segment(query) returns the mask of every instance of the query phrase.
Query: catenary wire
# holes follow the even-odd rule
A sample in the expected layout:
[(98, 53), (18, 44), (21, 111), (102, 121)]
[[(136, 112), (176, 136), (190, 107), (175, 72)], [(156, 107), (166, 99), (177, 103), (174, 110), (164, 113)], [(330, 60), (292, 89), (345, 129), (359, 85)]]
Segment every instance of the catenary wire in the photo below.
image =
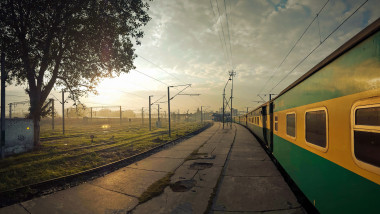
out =
[(367, 0), (366, 0), (352, 13), (340, 24), (323, 40), (304, 58), (291, 70), (269, 91), (269, 93), (273, 91), (273, 89), (274, 89), (284, 80), (301, 64), (317, 49), (334, 33), (351, 17), (363, 6), (369, 1)]

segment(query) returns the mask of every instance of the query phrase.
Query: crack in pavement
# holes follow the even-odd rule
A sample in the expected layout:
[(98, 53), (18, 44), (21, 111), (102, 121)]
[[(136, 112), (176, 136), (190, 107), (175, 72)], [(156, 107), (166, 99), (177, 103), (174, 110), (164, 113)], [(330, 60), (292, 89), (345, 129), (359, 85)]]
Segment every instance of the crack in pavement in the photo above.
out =
[(93, 186), (101, 188), (105, 190), (117, 193), (131, 197), (136, 198), (137, 200), (138, 196), (132, 195), (118, 191), (110, 189), (97, 185), (91, 183), (87, 183), (90, 185), (94, 185)]
[(23, 203), (19, 203), (19, 204), (27, 213), (31, 214), (31, 212), (23, 205), (21, 204)]

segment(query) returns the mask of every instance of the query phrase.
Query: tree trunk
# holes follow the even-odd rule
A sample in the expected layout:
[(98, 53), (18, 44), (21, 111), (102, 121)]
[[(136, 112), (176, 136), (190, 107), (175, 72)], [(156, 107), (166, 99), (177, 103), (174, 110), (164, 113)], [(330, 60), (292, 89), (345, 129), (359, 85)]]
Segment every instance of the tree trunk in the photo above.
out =
[(33, 117), (34, 131), (34, 147), (35, 147), (40, 145), (40, 118), (39, 116), (35, 116)]
[(40, 101), (41, 93), (37, 91), (37, 94), (35, 91), (31, 91), (29, 94), (30, 100), (30, 111), (29, 118), (33, 120), (34, 130), (34, 147), (39, 146), (40, 144), (40, 126), (41, 112), (41, 108)]

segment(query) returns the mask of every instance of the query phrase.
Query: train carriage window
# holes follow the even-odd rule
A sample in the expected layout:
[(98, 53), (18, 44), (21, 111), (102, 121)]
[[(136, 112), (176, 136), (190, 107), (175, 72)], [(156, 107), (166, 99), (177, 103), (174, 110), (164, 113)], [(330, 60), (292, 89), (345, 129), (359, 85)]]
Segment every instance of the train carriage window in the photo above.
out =
[(365, 168), (380, 174), (380, 108), (380, 104), (359, 105), (361, 104), (367, 104), (366, 102), (359, 103), (353, 107), (353, 112), (352, 148), (352, 152), (356, 163), (363, 168)]
[(294, 113), (288, 113), (286, 116), (286, 132), (288, 136), (295, 138), (296, 136), (296, 114)]
[(278, 117), (276, 114), (274, 117), (274, 129), (277, 133), (278, 129)]
[(306, 111), (305, 114), (305, 138), (308, 145), (325, 152), (327, 151), (328, 143), (328, 130), (327, 109), (325, 108), (317, 108), (319, 109), (314, 109)]
[(371, 108), (360, 108), (356, 110), (355, 115), (355, 125), (377, 126), (380, 126), (380, 107), (375, 107)]

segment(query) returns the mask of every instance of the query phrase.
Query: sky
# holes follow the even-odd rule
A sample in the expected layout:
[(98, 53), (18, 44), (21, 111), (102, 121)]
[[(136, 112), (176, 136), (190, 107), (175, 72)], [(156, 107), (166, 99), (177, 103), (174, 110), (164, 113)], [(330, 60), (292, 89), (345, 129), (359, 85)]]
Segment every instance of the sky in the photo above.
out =
[[(228, 80), (230, 71), (236, 72), (233, 83), (233, 107), (241, 111), (259, 106), (260, 96), (267, 101), (270, 93), (277, 94), (301, 76), (364, 28), (380, 17), (380, 0), (319, 0), (254, 0), (155, 0), (148, 2), (150, 6), (149, 13), (152, 19), (143, 29), (144, 35), (140, 46), (135, 46), (137, 57), (134, 62), (137, 71), (133, 70), (116, 78), (103, 80), (98, 87), (99, 95), (90, 94), (80, 100), (88, 107), (103, 106), (118, 106), (138, 112), (148, 107), (148, 96), (153, 95), (152, 102), (167, 102), (167, 87), (188, 84), (192, 85), (181, 93), (198, 95), (200, 96), (178, 95), (171, 102), (171, 111), (193, 112), (202, 106), (208, 111), (218, 111), (222, 106), (222, 98), (223, 90)], [(7, 87), (7, 103), (27, 100), (23, 87)], [(185, 87), (180, 86), (169, 88), (172, 97)], [(231, 80), (226, 87), (226, 97), (231, 97)], [(57, 91), (53, 91), (50, 97), (60, 99), (62, 95)], [(167, 111), (167, 103), (160, 103), (161, 111)], [(305, 58), (315, 47), (319, 47), (309, 57)], [(70, 107), (72, 102), (65, 105)]]

